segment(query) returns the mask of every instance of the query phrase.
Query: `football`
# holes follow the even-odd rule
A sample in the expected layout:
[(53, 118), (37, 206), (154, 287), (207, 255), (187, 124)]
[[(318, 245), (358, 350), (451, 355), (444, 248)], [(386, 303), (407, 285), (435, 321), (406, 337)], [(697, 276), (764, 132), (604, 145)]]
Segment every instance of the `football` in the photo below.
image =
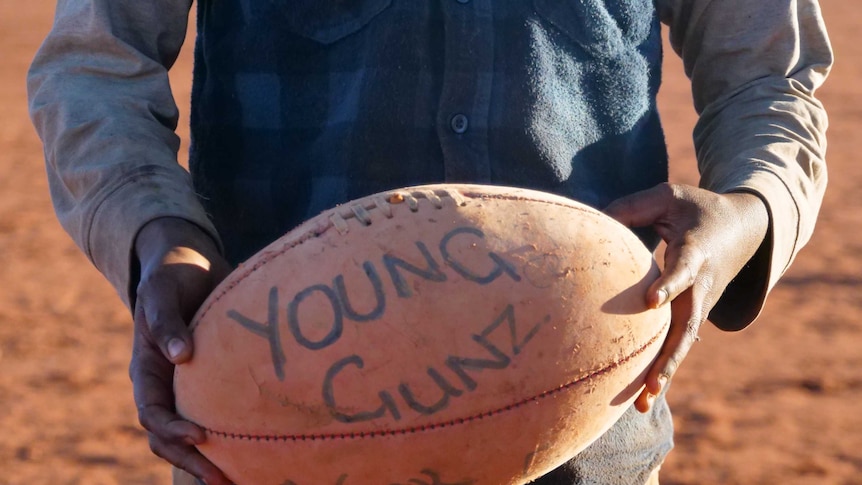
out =
[(497, 186), (442, 184), (392, 190), (343, 204), (303, 223), (238, 267), (208, 298), (192, 321), (195, 351), (191, 362), (176, 367), (174, 382), (178, 413), (207, 430), (207, 441), (198, 449), (239, 485), (349, 485), (360, 484), (497, 485), (526, 483), (552, 470), (588, 446), (619, 418), (643, 388), (643, 377), (662, 345), (671, 320), (669, 308), (647, 309), (645, 291), (660, 273), (652, 254), (629, 229), (596, 210), (563, 197), (531, 190)]

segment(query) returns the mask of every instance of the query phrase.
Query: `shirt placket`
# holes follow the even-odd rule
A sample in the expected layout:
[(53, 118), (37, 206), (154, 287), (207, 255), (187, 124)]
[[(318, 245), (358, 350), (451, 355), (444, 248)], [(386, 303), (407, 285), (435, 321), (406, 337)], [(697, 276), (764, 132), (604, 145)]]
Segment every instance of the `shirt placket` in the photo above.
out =
[(493, 73), (493, 58), (494, 54), (492, 0), (445, 0), (443, 4), (445, 45), (444, 76), (437, 116), (437, 130), (444, 158), (446, 180), (452, 182), (465, 182), (488, 183), (491, 177), (488, 144), (488, 122)]

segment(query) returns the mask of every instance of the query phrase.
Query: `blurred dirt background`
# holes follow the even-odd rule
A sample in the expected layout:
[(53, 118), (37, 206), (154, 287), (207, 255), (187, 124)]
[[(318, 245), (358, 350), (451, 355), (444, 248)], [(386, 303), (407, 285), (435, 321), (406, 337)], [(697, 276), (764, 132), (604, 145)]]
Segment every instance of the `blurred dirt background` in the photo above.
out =
[[(858, 231), (862, 220), (862, 167), (854, 147), (862, 125), (862, 15), (856, 0), (821, 0), (837, 56), (835, 71), (820, 95), (830, 111), (830, 186), (814, 238), (768, 301), (765, 312), (755, 325), (742, 333), (725, 334), (708, 327), (676, 378), (670, 395), (677, 428), (677, 445), (663, 468), (663, 485), (727, 484), (840, 485), (862, 484), (862, 324), (862, 232)], [(137, 424), (127, 372), (131, 334), (130, 318), (109, 286), (78, 251), (56, 221), (49, 200), (40, 144), (26, 113), (25, 70), (52, 22), (54, 4), (51, 0), (0, 1), (0, 287), (0, 485), (85, 484), (169, 484), (169, 468), (149, 453), (145, 432)], [(696, 183), (690, 134), (694, 121), (688, 85), (677, 57), (668, 49), (661, 99), (675, 181)], [(190, 42), (172, 73), (176, 99), (187, 118), (191, 66)]]

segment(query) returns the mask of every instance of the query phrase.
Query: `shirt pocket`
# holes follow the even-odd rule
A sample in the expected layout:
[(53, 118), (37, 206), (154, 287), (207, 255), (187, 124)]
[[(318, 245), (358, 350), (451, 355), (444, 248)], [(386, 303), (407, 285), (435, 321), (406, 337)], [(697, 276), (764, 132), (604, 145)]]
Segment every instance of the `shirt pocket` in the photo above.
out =
[(612, 57), (627, 49), (641, 44), (649, 38), (654, 24), (657, 20), (653, 0), (618, 0), (614, 1), (594, 0), (533, 0), (534, 8), (541, 18), (581, 46), (592, 57)]
[(275, 13), (281, 15), (285, 22), (284, 27), (291, 32), (298, 35), (322, 44), (331, 44), (362, 29), (367, 25), (378, 15), (391, 5), (392, 0), (267, 0)]

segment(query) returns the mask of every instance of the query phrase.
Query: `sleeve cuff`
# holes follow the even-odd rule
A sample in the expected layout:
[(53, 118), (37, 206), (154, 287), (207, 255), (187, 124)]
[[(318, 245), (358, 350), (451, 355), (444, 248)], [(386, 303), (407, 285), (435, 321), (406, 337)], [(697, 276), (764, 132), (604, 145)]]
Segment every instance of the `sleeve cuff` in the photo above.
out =
[(720, 329), (727, 331), (736, 331), (744, 329), (758, 317), (762, 310), (767, 296), (791, 263), (801, 245), (799, 239), (799, 210), (788, 189), (777, 175), (761, 169), (750, 174), (743, 180), (727, 181), (720, 186), (707, 188), (720, 193), (737, 192), (747, 192), (759, 196), (766, 206), (769, 216), (769, 226), (765, 237), (759, 249), (728, 286), (709, 314), (709, 320)]
[(139, 276), (139, 267), (134, 252), (134, 243), (139, 230), (150, 221), (164, 217), (175, 217), (184, 219), (197, 225), (211, 236), (222, 252), (222, 245), (214, 226), (206, 214), (192, 187), (189, 175), (185, 171), (183, 177), (177, 177), (177, 173), (157, 166), (141, 167), (139, 172), (128, 177), (128, 181), (118, 187), (101, 202), (92, 219), (88, 233), (84, 239), (87, 243), (86, 252), (91, 261), (106, 277), (129, 309), (133, 311), (135, 290)]

